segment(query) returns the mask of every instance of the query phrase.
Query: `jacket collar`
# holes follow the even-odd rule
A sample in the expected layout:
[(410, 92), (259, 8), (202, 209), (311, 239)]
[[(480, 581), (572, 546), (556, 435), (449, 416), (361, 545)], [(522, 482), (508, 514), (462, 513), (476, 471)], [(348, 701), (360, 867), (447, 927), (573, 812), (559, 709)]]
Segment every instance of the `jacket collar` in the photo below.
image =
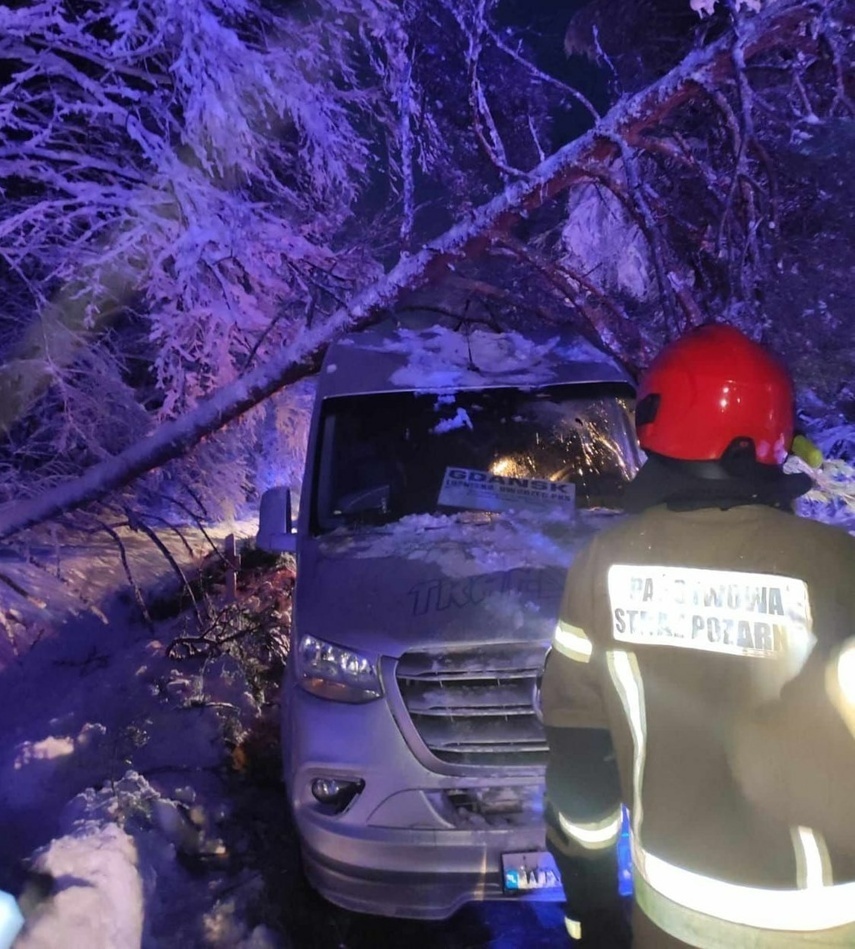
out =
[(787, 474), (777, 466), (759, 466), (742, 476), (732, 475), (715, 462), (687, 462), (649, 453), (647, 459), (632, 482), (628, 485), (624, 497), (624, 508), (631, 513), (638, 513), (650, 507), (666, 503), (671, 510), (694, 510), (704, 508), (718, 508), (723, 510), (742, 505), (761, 504), (791, 511), (793, 501), (812, 487), (811, 477), (805, 473)]

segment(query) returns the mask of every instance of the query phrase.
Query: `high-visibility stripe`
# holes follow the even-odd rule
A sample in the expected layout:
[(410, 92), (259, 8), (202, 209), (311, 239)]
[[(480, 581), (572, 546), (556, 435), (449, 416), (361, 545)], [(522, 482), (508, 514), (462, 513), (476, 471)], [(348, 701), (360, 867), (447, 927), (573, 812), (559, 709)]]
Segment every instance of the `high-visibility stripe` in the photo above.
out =
[(592, 644), (584, 630), (560, 619), (554, 633), (553, 644), (554, 648), (563, 655), (575, 661), (586, 663), (590, 661), (592, 653)]
[(796, 857), (797, 871), (797, 881), (800, 888), (810, 888), (828, 886), (833, 882), (830, 857), (823, 836), (810, 828), (800, 826), (791, 829)]
[(753, 949), (851, 949), (855, 944), (855, 924), (805, 934), (750, 927), (696, 912), (676, 903), (649, 887), (640, 875), (635, 876), (635, 899), (643, 914), (659, 928), (681, 942), (699, 949), (731, 949), (749, 946)]
[(641, 791), (646, 754), (646, 716), (643, 685), (636, 656), (632, 653), (610, 650), (607, 654), (607, 665), (611, 678), (615, 685), (626, 715), (632, 736), (634, 749), (633, 760), (633, 804), (631, 810), (632, 831), (635, 837), (639, 835), (643, 817), (643, 808), (641, 798)]
[(851, 642), (841, 651), (837, 665), (837, 673), (843, 697), (852, 704), (855, 705), (855, 642)]
[(850, 640), (839, 654), (836, 661), (829, 665), (826, 676), (826, 690), (830, 699), (843, 719), (854, 739), (855, 737), (855, 641)]
[(564, 833), (582, 846), (585, 850), (598, 850), (608, 848), (614, 844), (620, 831), (622, 820), (622, 811), (620, 806), (599, 821), (581, 822), (572, 821), (559, 812), (558, 816), (560, 826)]
[(650, 887), (681, 906), (696, 912), (753, 928), (806, 933), (855, 924), (855, 882), (830, 886), (815, 886), (805, 889), (767, 889), (736, 884), (705, 876), (669, 863), (645, 851), (634, 838), (632, 844), (636, 872)]
[(24, 925), (24, 917), (15, 898), (10, 894), (0, 889), (0, 947), (10, 947), (15, 941), (18, 934)]

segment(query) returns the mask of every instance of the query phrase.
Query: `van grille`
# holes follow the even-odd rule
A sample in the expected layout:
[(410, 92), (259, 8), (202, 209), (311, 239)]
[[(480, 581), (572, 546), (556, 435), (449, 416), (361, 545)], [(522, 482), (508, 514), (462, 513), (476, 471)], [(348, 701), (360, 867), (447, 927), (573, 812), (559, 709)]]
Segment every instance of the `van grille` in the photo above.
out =
[(448, 763), (484, 765), (544, 765), (546, 760), (546, 742), (543, 728), (534, 713), (533, 700), (536, 681), (542, 671), (546, 645), (523, 644), (446, 649), (441, 652), (413, 652), (405, 654), (398, 663), (395, 677), (411, 720), (421, 739), (436, 758)]

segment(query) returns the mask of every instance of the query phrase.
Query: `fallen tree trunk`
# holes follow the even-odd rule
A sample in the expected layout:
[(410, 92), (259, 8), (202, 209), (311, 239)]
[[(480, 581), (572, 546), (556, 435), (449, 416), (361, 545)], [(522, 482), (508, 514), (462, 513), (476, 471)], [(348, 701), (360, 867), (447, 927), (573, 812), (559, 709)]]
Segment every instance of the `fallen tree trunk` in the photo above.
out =
[[(185, 415), (165, 423), (134, 446), (108, 460), (94, 465), (80, 476), (26, 501), (9, 503), (0, 507), (0, 540), (94, 501), (184, 454), (205, 438), (281, 389), (316, 371), (329, 341), (346, 331), (358, 330), (375, 321), (380, 313), (394, 307), (402, 294), (429, 282), (456, 260), (477, 255), (512, 224), (576, 182), (591, 180), (593, 171), (610, 165), (621, 153), (621, 147), (632, 146), (641, 136), (697, 94), (700, 88), (718, 85), (734, 74), (733, 35), (696, 54), (639, 94), (621, 100), (612, 111), (584, 136), (562, 147), (484, 206), (477, 209), (414, 255), (403, 256), (387, 274), (357, 295), (322, 324), (304, 330), (296, 340), (272, 360), (210, 396)], [(795, 44), (807, 21), (821, 12), (821, 4), (792, 0), (777, 0), (762, 13), (748, 20), (739, 39), (741, 60), (745, 62), (771, 49)]]

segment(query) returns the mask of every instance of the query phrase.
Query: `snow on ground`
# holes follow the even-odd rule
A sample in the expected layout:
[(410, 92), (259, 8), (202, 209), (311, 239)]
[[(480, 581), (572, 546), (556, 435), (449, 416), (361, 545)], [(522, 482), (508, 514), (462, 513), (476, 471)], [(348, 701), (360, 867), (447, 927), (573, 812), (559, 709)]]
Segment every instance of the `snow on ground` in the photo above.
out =
[[(430, 925), (366, 918), (361, 922), (316, 898), (298, 878), (296, 847), (287, 824), (273, 723), (261, 715), (261, 698), (243, 666), (229, 656), (183, 660), (170, 657), (169, 646), (187, 629), (187, 614), (144, 624), (129, 590), (118, 552), (110, 544), (44, 536), (28, 547), (0, 549), (0, 823), (0, 887), (30, 903), (41, 872), (54, 878), (53, 895), (34, 911), (13, 949), (277, 949), (407, 944), (412, 949), (471, 947), (518, 949), (553, 945), (563, 926), (559, 907), (550, 905), (474, 907), (447, 924)], [(123, 536), (134, 577), (149, 597), (167, 588), (168, 565), (147, 539)], [(170, 546), (186, 571), (211, 549), (197, 536), (190, 556), (179, 543)], [(240, 535), (255, 532), (252, 524), (237, 527)]]
[[(116, 549), (107, 544), (76, 546), (65, 538), (56, 548), (48, 542), (30, 550), (31, 563), (8, 556), (0, 564), (0, 591), (5, 619), (0, 675), (3, 715), (0, 724), (0, 886), (17, 894), (24, 882), (22, 860), (55, 878), (55, 896), (32, 916), (15, 949), (47, 949), (55, 947), (212, 946), (260, 949), (282, 945), (263, 925), (251, 925), (244, 917), (260, 885), (256, 875), (238, 868), (221, 830), (230, 817), (230, 748), (235, 749), (258, 714), (258, 704), (239, 665), (228, 658), (179, 662), (168, 657), (166, 647), (182, 631), (176, 619), (159, 622), (152, 631), (137, 615)], [(131, 536), (126, 541), (129, 559), (139, 584), (150, 591), (170, 570), (159, 552)], [(197, 540), (193, 555), (201, 556), (206, 548)]]

